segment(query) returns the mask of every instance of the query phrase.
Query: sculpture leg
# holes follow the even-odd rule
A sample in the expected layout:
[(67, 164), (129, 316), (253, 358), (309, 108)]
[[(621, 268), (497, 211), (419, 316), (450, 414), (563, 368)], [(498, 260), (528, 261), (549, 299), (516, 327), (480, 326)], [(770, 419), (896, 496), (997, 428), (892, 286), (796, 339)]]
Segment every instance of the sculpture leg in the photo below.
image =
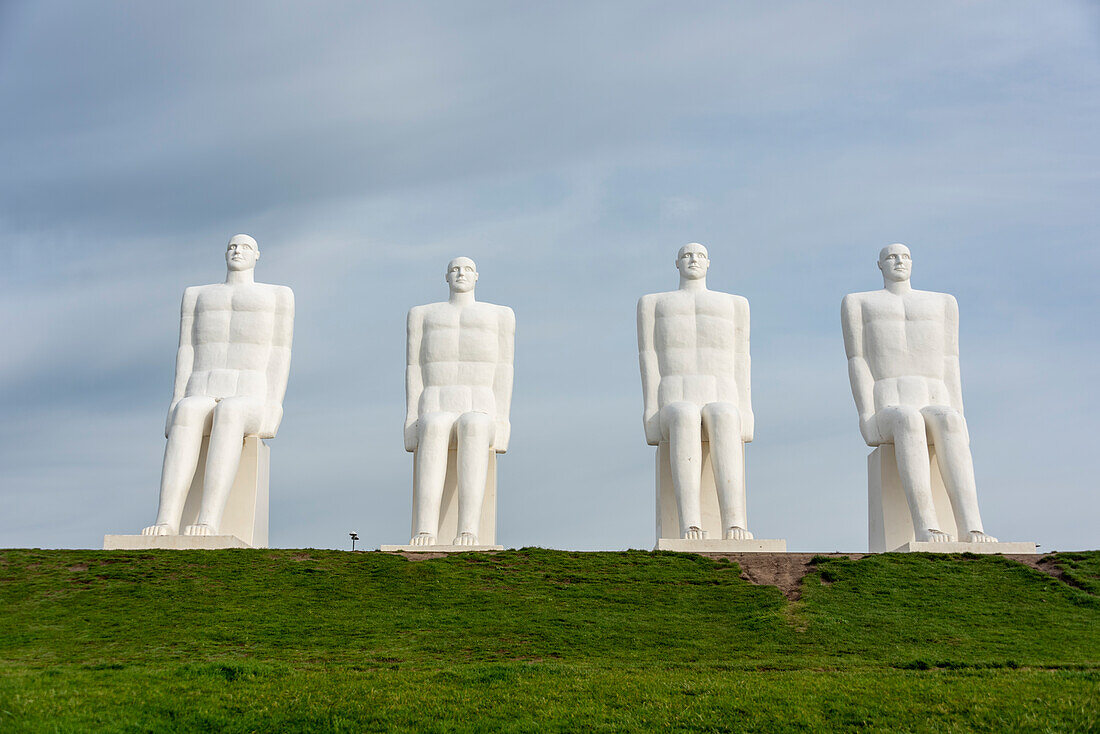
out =
[(682, 537), (688, 539), (701, 539), (705, 537), (702, 527), (700, 500), (700, 489), (702, 456), (701, 447), (701, 415), (698, 406), (684, 402), (676, 402), (663, 407), (660, 412), (660, 418), (663, 436), (669, 440), (671, 473), (680, 516)]
[(722, 523), (723, 534), (726, 539), (747, 540), (753, 537), (747, 528), (747, 513), (744, 483), (743, 449), (740, 412), (735, 405), (728, 403), (710, 403), (701, 410), (702, 422), (708, 436)]
[(485, 413), (470, 412), (461, 415), (456, 424), (457, 444), (457, 472), (458, 516), (457, 535), (453, 542), (456, 545), (477, 545), (488, 467), (489, 449), (492, 441), (494, 426), (493, 418)]
[(893, 438), (900, 480), (911, 512), (916, 540), (921, 542), (934, 541), (950, 541), (951, 537), (940, 530), (932, 495), (927, 436), (927, 428), (924, 417), (915, 409), (894, 407), (881, 410), (879, 421), (889, 435), (883, 438)]
[(218, 535), (226, 504), (240, 465), (244, 437), (259, 430), (263, 407), (250, 399), (227, 398), (220, 401), (214, 410), (204, 480), (203, 499), (196, 523), (184, 529), (186, 535)]
[(995, 538), (985, 534), (978, 507), (975, 478), (967, 428), (964, 417), (952, 407), (931, 406), (920, 411), (925, 418), (936, 449), (941, 472), (951, 503), (961, 541), (996, 542)]
[(209, 426), (215, 402), (212, 398), (190, 397), (181, 400), (176, 406), (169, 429), (161, 476), (159, 508), (155, 525), (143, 529), (143, 535), (174, 535), (178, 533), (187, 494), (196, 470), (203, 436)]
[(439, 524), (440, 507), (446, 474), (450, 441), (455, 421), (455, 415), (443, 413), (432, 413), (420, 417), (417, 423), (418, 439), (415, 460), (416, 487), (414, 493), (416, 500), (414, 511), (414, 535), (409, 543), (413, 545), (435, 545)]

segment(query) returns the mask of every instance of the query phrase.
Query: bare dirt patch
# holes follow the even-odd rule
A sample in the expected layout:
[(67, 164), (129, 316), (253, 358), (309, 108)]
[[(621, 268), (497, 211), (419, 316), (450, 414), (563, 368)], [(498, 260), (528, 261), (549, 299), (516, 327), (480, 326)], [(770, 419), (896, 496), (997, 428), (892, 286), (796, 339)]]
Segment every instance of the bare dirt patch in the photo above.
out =
[(81, 572), (86, 571), (90, 568), (87, 563), (79, 563), (66, 567), (71, 572)]
[(789, 600), (794, 601), (800, 599), (802, 579), (812, 570), (811, 560), (816, 557), (833, 557), (857, 560), (867, 554), (857, 553), (703, 553), (702, 555), (712, 558), (725, 558), (738, 564), (742, 571), (741, 578), (754, 584), (776, 586)]

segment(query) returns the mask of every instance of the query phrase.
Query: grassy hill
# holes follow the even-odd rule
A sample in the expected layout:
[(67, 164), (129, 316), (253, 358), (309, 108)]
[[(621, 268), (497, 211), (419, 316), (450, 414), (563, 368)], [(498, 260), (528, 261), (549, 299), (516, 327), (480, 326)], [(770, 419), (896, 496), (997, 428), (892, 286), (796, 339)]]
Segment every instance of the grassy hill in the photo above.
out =
[(485, 731), (674, 729), (684, 731), (815, 730), (865, 727), (885, 731), (1096, 731), (1100, 718), (1100, 551), (1050, 557), (1047, 573), (1002, 557), (899, 555), (814, 559), (791, 599), (776, 587), (747, 582), (735, 561), (672, 553), (576, 553), (526, 549), (490, 555), (468, 554), (414, 561), (395, 555), (308, 550), (240, 550), (205, 552), (0, 551), (0, 731), (371, 731)]

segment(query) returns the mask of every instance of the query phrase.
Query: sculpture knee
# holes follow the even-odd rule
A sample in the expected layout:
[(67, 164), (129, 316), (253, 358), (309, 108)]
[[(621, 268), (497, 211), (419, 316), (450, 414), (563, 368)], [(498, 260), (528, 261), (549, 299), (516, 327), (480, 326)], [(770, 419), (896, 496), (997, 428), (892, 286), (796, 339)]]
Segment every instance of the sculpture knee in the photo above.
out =
[(717, 433), (740, 437), (741, 427), (741, 414), (737, 406), (731, 403), (710, 403), (701, 410), (702, 423), (708, 428), (708, 438), (710, 433)]
[(199, 427), (204, 425), (210, 417), (215, 404), (212, 399), (201, 397), (187, 397), (179, 401), (172, 416), (172, 425), (183, 427)]
[(493, 427), (493, 418), (487, 414), (476, 412), (468, 412), (460, 416), (456, 424), (456, 429), (459, 436), (464, 439), (490, 441)]
[(966, 425), (964, 417), (954, 408), (938, 406), (923, 409), (921, 413), (947, 435), (966, 435)]
[(455, 424), (453, 416), (447, 414), (435, 413), (422, 416), (418, 419), (417, 428), (420, 442), (438, 443), (449, 444), (452, 429)]
[(912, 438), (925, 436), (927, 429), (924, 416), (919, 411), (909, 408), (896, 408), (891, 410), (890, 421), (894, 434)]
[(698, 406), (685, 402), (676, 402), (665, 406), (661, 409), (660, 416), (663, 436), (668, 440), (671, 431), (685, 427), (696, 428), (701, 425), (701, 414)]

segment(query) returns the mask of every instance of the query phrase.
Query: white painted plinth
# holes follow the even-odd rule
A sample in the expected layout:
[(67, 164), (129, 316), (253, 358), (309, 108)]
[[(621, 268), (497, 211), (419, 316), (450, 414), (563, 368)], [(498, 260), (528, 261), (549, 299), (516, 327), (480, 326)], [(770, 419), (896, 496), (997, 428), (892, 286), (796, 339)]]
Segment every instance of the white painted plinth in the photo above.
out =
[[(229, 494), (218, 536), (154, 536), (163, 539), (181, 538), (203, 541), (213, 538), (232, 538), (235, 542), (216, 546), (126, 545), (127, 549), (141, 549), (155, 547), (195, 547), (200, 548), (221, 547), (268, 547), (269, 493), (269, 467), (270, 449), (262, 439), (252, 436), (244, 439), (239, 469)], [(203, 494), (209, 436), (203, 438), (196, 470), (182, 513), (181, 530), (197, 521)], [(104, 550), (113, 549), (106, 546), (107, 538), (131, 538), (144, 536), (107, 535)]]
[[(458, 535), (457, 467), (457, 449), (451, 448), (448, 453), (447, 471), (441, 503), (439, 527), (436, 536), (437, 540), (449, 543)], [(499, 549), (496, 545), (496, 514), (497, 498), (496, 475), (496, 453), (490, 448), (482, 511), (478, 534), (479, 545), (474, 548)], [(418, 532), (415, 526), (415, 509), (418, 505), (416, 468), (417, 464), (414, 451), (414, 481), (413, 502), (414, 514), (410, 537)], [(436, 545), (428, 548), (456, 548), (462, 551), (472, 546), (442, 546)], [(405, 549), (405, 546), (391, 546), (397, 549)], [(418, 550), (424, 550), (424, 546), (414, 546)], [(384, 545), (383, 550), (390, 547)]]
[(483, 552), (490, 551), (503, 551), (504, 547), (500, 545), (479, 545), (471, 546), (449, 545), (416, 546), (410, 545), (381, 545), (379, 550), (385, 552), (439, 553)]
[(982, 543), (960, 542), (920, 542), (912, 541), (894, 549), (893, 552), (967, 553), (982, 554), (1037, 554), (1037, 545), (1032, 542), (1004, 542)]
[[(660, 544), (662, 540), (681, 540), (681, 528), (679, 511), (672, 480), (668, 441), (662, 441), (656, 451), (656, 535), (658, 542), (658, 549), (664, 549)], [(702, 446), (702, 463), (700, 489), (701, 493), (700, 504), (702, 519), (701, 529), (708, 534), (707, 541), (720, 540), (724, 534), (709, 447), (709, 442), (703, 441)], [(785, 543), (785, 541), (748, 541), (753, 542)]]
[(685, 552), (724, 553), (742, 553), (751, 552), (770, 553), (786, 553), (786, 539), (757, 539), (747, 540), (703, 539), (659, 538), (655, 550), (663, 550)]
[[(898, 473), (894, 445), (884, 444), (872, 451), (868, 457), (868, 516), (869, 528), (868, 543), (869, 551), (874, 553), (891, 551), (915, 540), (912, 516)], [(929, 450), (932, 493), (940, 530), (958, 538), (956, 521), (949, 498), (941, 476), (934, 446), (930, 445)]]
[(104, 535), (103, 550), (148, 550), (159, 549), (182, 550), (211, 550), (233, 548), (249, 548), (248, 544), (239, 538), (231, 535), (203, 536), (170, 535), (158, 536), (133, 535)]

